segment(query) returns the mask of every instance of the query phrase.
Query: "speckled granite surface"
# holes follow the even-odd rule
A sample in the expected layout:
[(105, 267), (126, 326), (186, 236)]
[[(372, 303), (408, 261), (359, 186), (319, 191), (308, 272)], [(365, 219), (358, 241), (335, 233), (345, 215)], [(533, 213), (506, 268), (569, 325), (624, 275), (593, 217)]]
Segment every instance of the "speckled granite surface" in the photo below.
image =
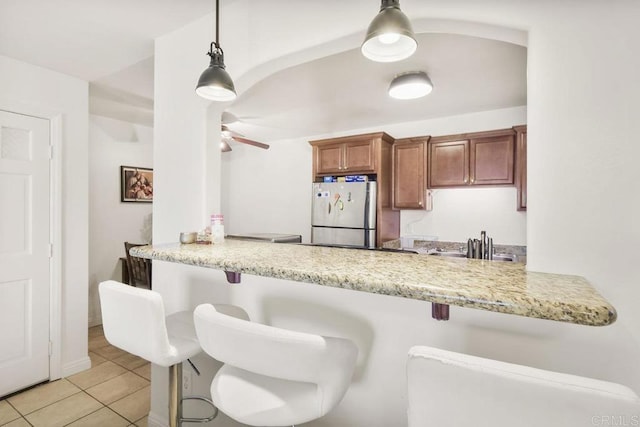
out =
[[(425, 240), (415, 239), (411, 241), (412, 247), (408, 249), (417, 249), (421, 248), (432, 249), (441, 249), (447, 251), (459, 251), (466, 252), (467, 244), (466, 242), (454, 242), (434, 240)], [(517, 262), (521, 262), (526, 263), (526, 246), (494, 244), (495, 253), (514, 255), (517, 255)], [(396, 249), (401, 248), (401, 239), (396, 239), (384, 243), (383, 247)]]
[(526, 272), (524, 264), (456, 258), (446, 258), (417, 254), (389, 252), (232, 240), (228, 239), (223, 244), (209, 245), (189, 244), (185, 245), (176, 244), (134, 247), (130, 254), (141, 257), (261, 276), (278, 278), (373, 293), (395, 296), (524, 316), (596, 326), (606, 325), (615, 322), (616, 311), (583, 277), (531, 272)]

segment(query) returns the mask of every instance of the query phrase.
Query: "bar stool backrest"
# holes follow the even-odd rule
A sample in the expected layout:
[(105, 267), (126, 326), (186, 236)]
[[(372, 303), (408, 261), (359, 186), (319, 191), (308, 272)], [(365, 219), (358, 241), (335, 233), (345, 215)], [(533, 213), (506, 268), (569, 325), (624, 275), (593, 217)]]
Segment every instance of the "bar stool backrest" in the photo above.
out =
[(320, 413), (324, 415), (334, 407), (343, 397), (350, 384), (357, 355), (357, 348), (353, 342), (344, 338), (329, 337), (287, 330), (231, 317), (219, 312), (210, 304), (203, 304), (198, 306), (194, 312), (194, 320), (199, 341), (204, 351), (216, 359), (232, 366), (261, 375), (293, 381), (317, 384), (320, 404)]
[(113, 345), (130, 353), (157, 364), (166, 367), (176, 363), (175, 358), (176, 349), (170, 345), (165, 320), (165, 311), (161, 295), (154, 291), (129, 286), (113, 281), (100, 282), (99, 290), (102, 312), (103, 328), (106, 339)]
[(610, 421), (611, 416), (617, 416), (616, 422), (623, 420), (628, 423), (640, 421), (640, 399), (631, 389), (618, 384), (577, 376), (549, 371), (422, 346), (410, 348), (407, 369), (408, 395), (408, 427), (444, 426), (539, 427), (580, 427), (594, 425), (626, 425), (622, 424), (602, 424)]

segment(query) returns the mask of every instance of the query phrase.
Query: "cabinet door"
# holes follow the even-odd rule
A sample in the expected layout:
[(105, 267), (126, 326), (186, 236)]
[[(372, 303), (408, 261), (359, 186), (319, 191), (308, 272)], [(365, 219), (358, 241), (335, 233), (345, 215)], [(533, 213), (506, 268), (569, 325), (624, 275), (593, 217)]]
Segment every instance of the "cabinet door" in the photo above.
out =
[(316, 173), (321, 174), (325, 174), (338, 173), (342, 172), (343, 154), (343, 144), (329, 144), (316, 147)]
[(471, 139), (470, 176), (470, 183), (473, 185), (491, 185), (514, 184), (514, 139), (513, 135), (507, 135), (501, 136)]
[(410, 141), (396, 141), (393, 147), (393, 207), (396, 209), (425, 209), (426, 173), (425, 141)]
[(374, 142), (370, 139), (366, 139), (361, 141), (353, 141), (344, 143), (344, 153), (343, 170), (344, 170), (350, 173), (358, 173), (375, 172), (375, 147)]
[(517, 199), (517, 210), (522, 211), (526, 210), (527, 202), (527, 130), (526, 126), (518, 126), (513, 128), (516, 130), (516, 177)]
[(429, 188), (460, 186), (468, 185), (469, 180), (469, 140), (458, 140), (460, 141), (436, 142), (430, 143), (429, 158)]

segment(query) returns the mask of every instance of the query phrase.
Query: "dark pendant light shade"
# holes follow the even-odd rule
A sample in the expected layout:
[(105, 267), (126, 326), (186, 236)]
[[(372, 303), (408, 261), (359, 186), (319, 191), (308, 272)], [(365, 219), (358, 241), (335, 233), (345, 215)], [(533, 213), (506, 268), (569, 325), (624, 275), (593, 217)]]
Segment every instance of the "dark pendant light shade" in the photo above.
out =
[(196, 93), (200, 96), (207, 99), (221, 102), (234, 100), (237, 96), (233, 82), (224, 65), (224, 54), (219, 42), (219, 0), (216, 0), (216, 41), (211, 43), (209, 52), (206, 54), (211, 57), (209, 66), (200, 76), (196, 89)]
[(405, 59), (411, 56), (417, 50), (417, 43), (409, 20), (405, 14), (400, 10), (399, 0), (382, 0), (380, 11), (372, 21), (368, 28), (365, 40), (361, 47), (362, 54), (369, 59), (378, 62), (393, 62)]
[(200, 96), (207, 99), (215, 101), (229, 101), (234, 100), (237, 96), (233, 82), (224, 65), (224, 55), (222, 51), (219, 47), (216, 42), (212, 42), (210, 50), (208, 54), (211, 58), (209, 67), (201, 74), (196, 89), (196, 93)]

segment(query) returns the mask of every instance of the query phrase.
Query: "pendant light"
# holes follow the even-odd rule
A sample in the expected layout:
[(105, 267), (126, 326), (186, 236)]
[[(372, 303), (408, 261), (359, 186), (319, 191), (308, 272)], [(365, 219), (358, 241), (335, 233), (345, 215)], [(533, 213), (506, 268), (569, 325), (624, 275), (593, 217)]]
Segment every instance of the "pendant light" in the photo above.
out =
[(387, 92), (392, 98), (404, 100), (415, 99), (428, 95), (433, 90), (433, 85), (430, 79), (426, 73), (422, 71), (414, 71), (397, 75), (392, 81)]
[(373, 19), (368, 28), (365, 40), (361, 47), (362, 54), (369, 59), (378, 62), (393, 62), (405, 59), (411, 56), (417, 50), (417, 43), (409, 20), (405, 14), (400, 10), (399, 0), (382, 0), (380, 10), (377, 16)]
[(224, 60), (224, 54), (219, 42), (219, 0), (216, 0), (216, 40), (211, 43), (209, 52), (207, 54), (211, 58), (209, 66), (200, 76), (196, 89), (196, 93), (200, 96), (207, 99), (221, 102), (234, 100), (237, 96), (233, 82), (231, 78), (225, 69)]

